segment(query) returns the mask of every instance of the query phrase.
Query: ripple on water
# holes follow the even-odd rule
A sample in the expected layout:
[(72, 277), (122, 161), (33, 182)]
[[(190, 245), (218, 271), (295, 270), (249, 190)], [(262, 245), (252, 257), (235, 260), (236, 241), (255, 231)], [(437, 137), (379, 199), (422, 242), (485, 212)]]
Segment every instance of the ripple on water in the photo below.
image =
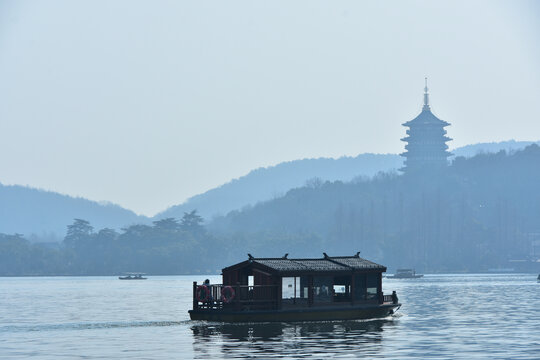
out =
[(16, 325), (0, 326), (0, 333), (5, 332), (11, 332), (9, 333), (18, 332), (41, 331), (75, 330), (102, 329), (144, 327), (177, 326), (190, 323), (190, 322), (186, 320), (184, 321), (167, 321), (123, 322), (84, 323), (74, 323), (52, 324), (21, 325)]
[[(107, 277), (83, 278), (0, 278), (0, 358), (12, 359), (23, 358), (55, 359), (60, 358), (112, 359), (229, 358), (305, 358), (309, 359), (336, 358), (499, 358), (526, 359), (537, 358), (540, 353), (540, 285), (533, 274), (506, 274), (502, 275), (442, 275), (413, 280), (386, 279), (384, 283), (385, 292), (396, 290), (403, 305), (397, 314), (387, 319), (364, 321), (289, 323), (230, 324), (189, 321), (187, 311), (191, 305), (192, 280), (200, 280), (188, 276), (154, 277), (145, 282), (126, 284)], [(218, 282), (220, 277), (212, 277), (211, 282)]]

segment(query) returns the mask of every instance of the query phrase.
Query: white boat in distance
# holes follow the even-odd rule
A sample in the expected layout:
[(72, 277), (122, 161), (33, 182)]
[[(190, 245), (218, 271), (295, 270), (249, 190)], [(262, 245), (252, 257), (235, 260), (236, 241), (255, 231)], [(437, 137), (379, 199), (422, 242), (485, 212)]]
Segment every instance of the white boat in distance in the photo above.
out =
[(416, 274), (415, 270), (413, 269), (397, 269), (396, 273), (392, 276), (392, 275), (387, 276), (387, 278), (403, 279), (420, 278), (424, 276), (421, 274)]
[(117, 277), (121, 280), (146, 280), (147, 278), (142, 276), (146, 273), (123, 273), (126, 275)]

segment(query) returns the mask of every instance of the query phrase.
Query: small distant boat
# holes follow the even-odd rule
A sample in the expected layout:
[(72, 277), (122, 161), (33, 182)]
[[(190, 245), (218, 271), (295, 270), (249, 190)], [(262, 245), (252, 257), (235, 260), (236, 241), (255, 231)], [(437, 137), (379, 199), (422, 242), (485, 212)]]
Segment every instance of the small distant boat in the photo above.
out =
[(387, 276), (387, 278), (403, 279), (420, 278), (424, 276), (421, 274), (416, 274), (415, 270), (413, 269), (397, 269), (397, 272), (392, 276)]
[(147, 278), (142, 276), (146, 273), (125, 273), (125, 276), (119, 276), (118, 278), (121, 280), (146, 280)]

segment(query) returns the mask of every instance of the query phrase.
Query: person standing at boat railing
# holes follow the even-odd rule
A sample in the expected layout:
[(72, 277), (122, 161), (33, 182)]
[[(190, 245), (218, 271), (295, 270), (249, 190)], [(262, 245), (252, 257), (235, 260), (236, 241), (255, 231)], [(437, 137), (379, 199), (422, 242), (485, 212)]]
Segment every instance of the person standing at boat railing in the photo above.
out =
[(212, 288), (210, 284), (210, 280), (208, 279), (206, 279), (203, 283), (203, 285), (207, 287), (209, 296), (208, 297), (207, 301), (209, 302), (213, 301), (213, 299)]
[(398, 302), (398, 297), (396, 291), (393, 291), (391, 297), (392, 295), (392, 300), (393, 304), (397, 304)]

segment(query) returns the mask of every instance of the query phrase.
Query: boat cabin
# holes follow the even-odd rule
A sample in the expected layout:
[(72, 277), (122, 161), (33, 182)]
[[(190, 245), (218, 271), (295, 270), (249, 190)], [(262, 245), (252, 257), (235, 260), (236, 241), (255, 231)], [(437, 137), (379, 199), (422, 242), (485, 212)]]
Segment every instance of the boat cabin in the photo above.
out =
[(358, 255), (332, 257), (324, 253), (324, 258), (309, 258), (289, 259), (287, 254), (280, 258), (256, 258), (248, 254), (249, 258), (245, 261), (222, 269), (223, 284), (193, 285), (193, 310), (228, 309), (238, 311), (263, 310), (281, 310), (320, 307), (332, 307), (349, 305), (397, 303), (397, 297), (393, 298), (392, 295), (382, 295), (382, 273), (386, 271), (386, 267), (362, 258)]

